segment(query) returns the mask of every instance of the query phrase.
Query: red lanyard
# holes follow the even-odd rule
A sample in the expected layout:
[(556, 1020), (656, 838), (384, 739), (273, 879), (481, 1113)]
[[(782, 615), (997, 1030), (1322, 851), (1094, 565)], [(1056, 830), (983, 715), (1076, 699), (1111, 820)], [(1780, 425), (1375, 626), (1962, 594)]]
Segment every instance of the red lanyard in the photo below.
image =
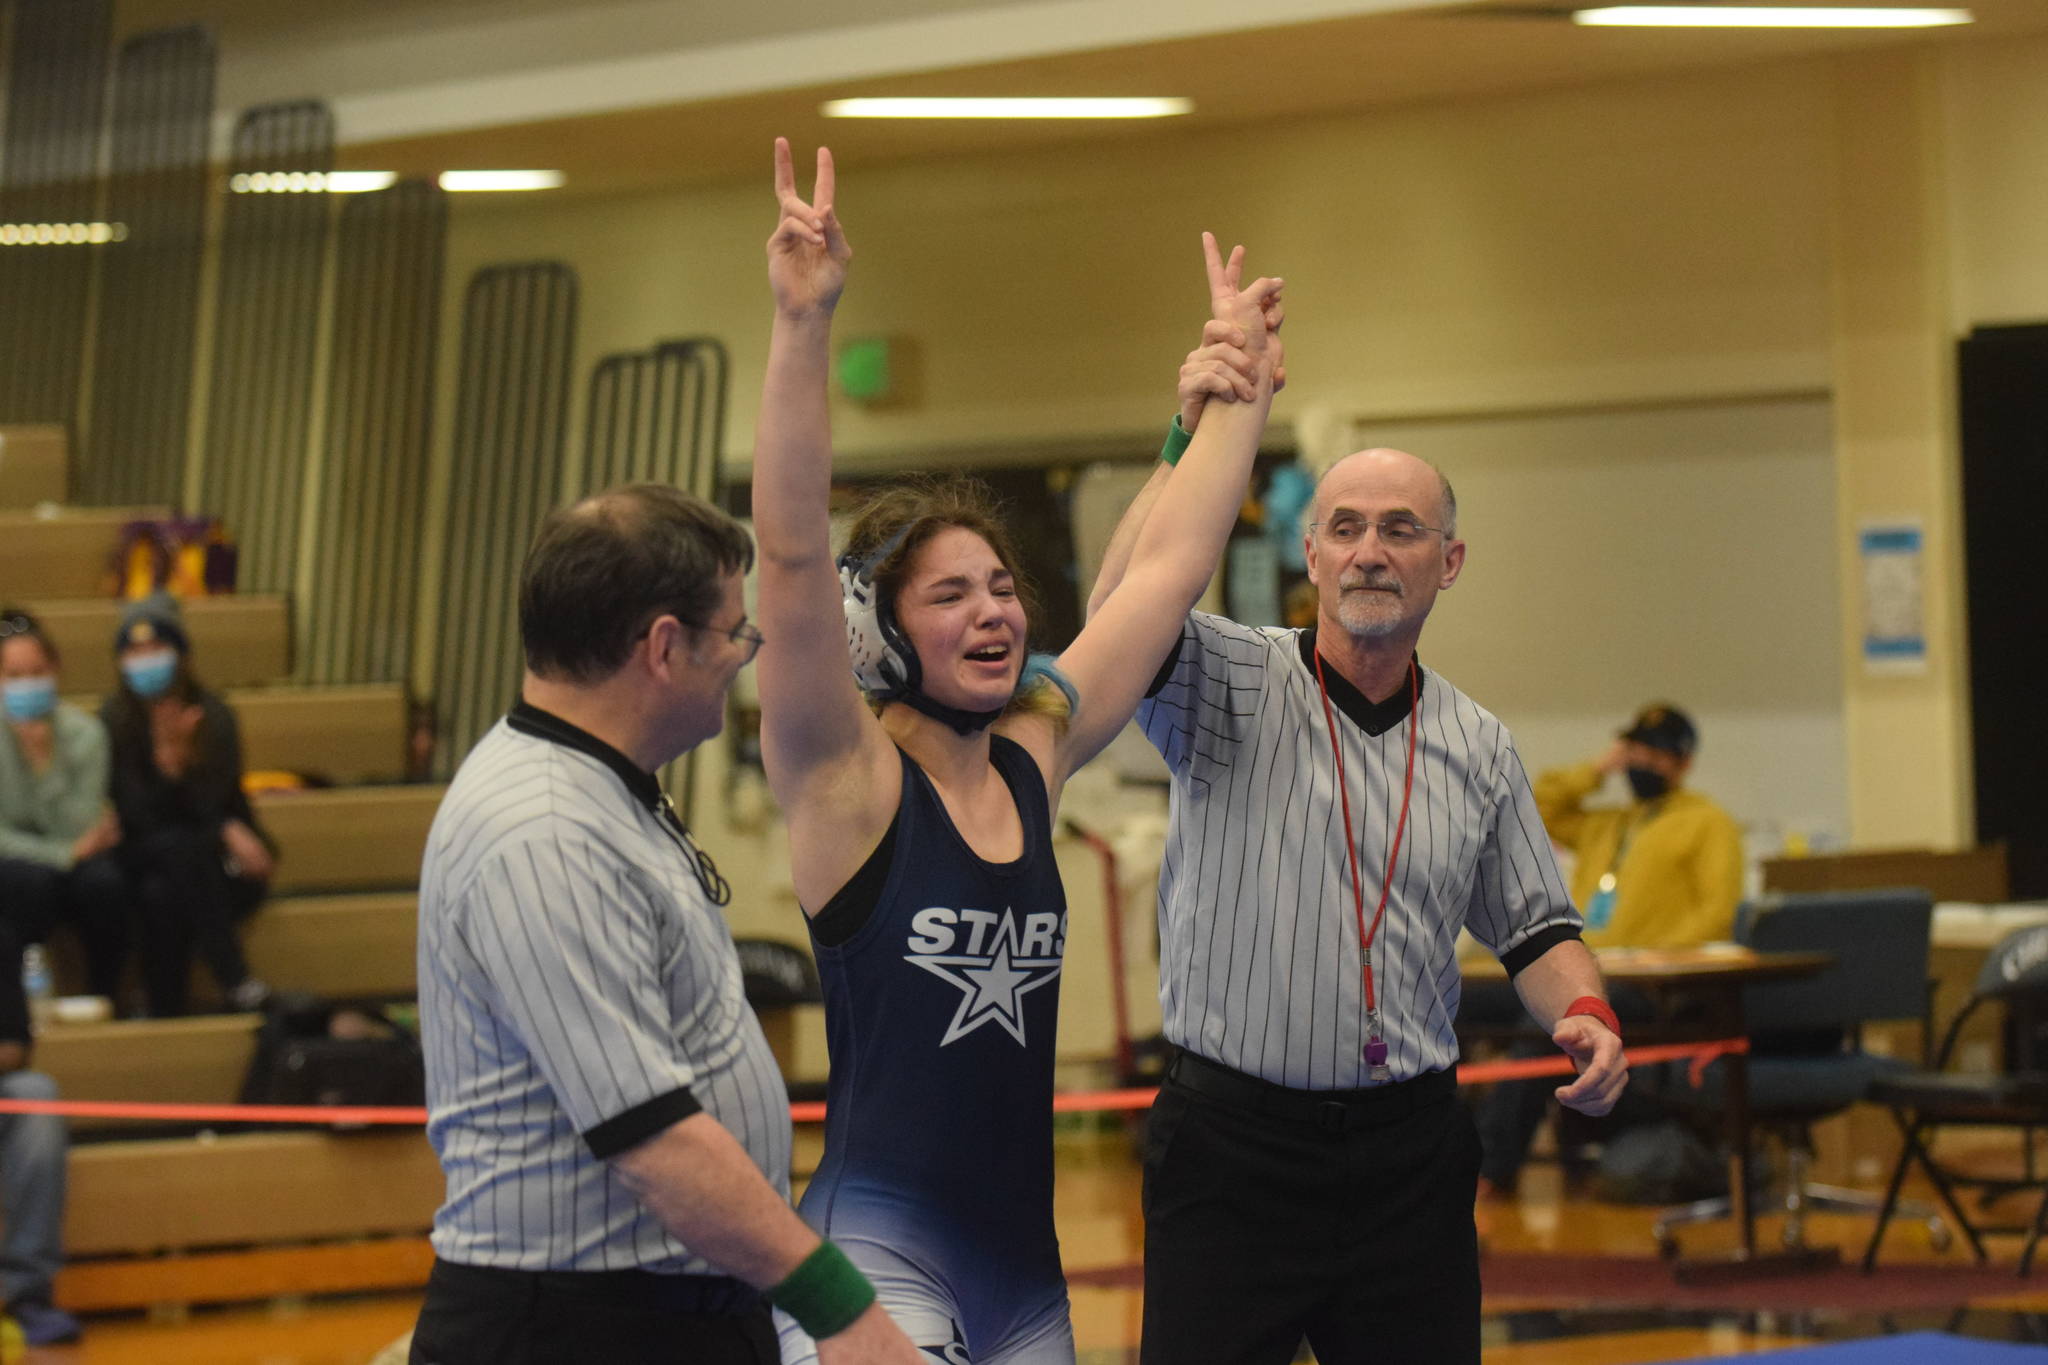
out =
[(1379, 1030), (1371, 951), (1387, 905), (1392, 876), (1404, 834), (1412, 796), (1420, 690), (1418, 671), (1411, 657), (1409, 671), (1412, 700), (1409, 720), (1405, 778), (1402, 804), (1383, 877), (1378, 903), (1369, 928), (1365, 920), (1357, 847), (1350, 814), (1344, 762), (1324, 675), (1320, 650), (1314, 652), (1316, 677), (1332, 744), (1363, 963), (1363, 986), (1370, 1031), (1365, 1058), (1378, 1070), (1385, 1068), (1386, 1048)]

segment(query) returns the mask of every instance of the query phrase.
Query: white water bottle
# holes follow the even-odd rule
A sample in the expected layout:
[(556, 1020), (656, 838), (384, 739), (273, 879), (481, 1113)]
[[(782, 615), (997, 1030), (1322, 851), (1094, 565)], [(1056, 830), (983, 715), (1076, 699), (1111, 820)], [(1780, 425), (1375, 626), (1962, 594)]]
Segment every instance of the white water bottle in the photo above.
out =
[(55, 992), (46, 949), (41, 944), (30, 944), (22, 951), (22, 984), (29, 1012), (32, 1031), (39, 1033), (48, 1025), (54, 1008)]

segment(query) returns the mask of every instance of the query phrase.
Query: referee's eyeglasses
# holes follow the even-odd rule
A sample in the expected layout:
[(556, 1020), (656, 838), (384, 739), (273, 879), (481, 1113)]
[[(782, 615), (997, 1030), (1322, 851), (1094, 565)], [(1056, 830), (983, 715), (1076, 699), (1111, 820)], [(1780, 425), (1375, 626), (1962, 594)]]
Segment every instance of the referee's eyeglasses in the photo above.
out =
[(1383, 544), (1397, 548), (1407, 548), (1420, 545), (1432, 534), (1449, 537), (1447, 529), (1429, 526), (1410, 515), (1397, 513), (1376, 520), (1350, 514), (1341, 514), (1328, 520), (1312, 523), (1311, 528), (1325, 544), (1342, 549), (1349, 549), (1362, 543), (1368, 530), (1376, 528)]
[(695, 629), (725, 636), (731, 642), (745, 646), (745, 654), (741, 662), (742, 666), (752, 662), (765, 642), (765, 636), (744, 617), (730, 629), (713, 626), (705, 623), (678, 618), (680, 623)]

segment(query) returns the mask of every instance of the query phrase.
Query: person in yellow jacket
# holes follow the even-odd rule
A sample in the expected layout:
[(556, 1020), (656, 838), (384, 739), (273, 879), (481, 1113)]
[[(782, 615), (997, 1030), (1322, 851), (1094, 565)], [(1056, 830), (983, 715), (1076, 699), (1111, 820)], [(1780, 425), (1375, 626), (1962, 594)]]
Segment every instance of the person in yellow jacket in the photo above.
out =
[[(1729, 938), (1744, 879), (1741, 832), (1732, 818), (1710, 798), (1683, 786), (1697, 745), (1697, 730), (1688, 716), (1673, 706), (1659, 704), (1646, 707), (1600, 759), (1542, 773), (1533, 784), (1535, 799), (1551, 840), (1577, 857), (1569, 889), (1585, 920), (1585, 941), (1593, 947), (1684, 948)], [(1635, 798), (1626, 806), (1587, 807), (1610, 773), (1624, 773)]]
[[(1604, 754), (1590, 762), (1540, 773), (1533, 785), (1535, 800), (1552, 842), (1576, 855), (1569, 891), (1585, 922), (1584, 940), (1590, 947), (1683, 948), (1729, 938), (1743, 883), (1743, 853), (1740, 827), (1715, 801), (1684, 786), (1698, 742), (1698, 730), (1686, 713), (1666, 703), (1644, 707)], [(1483, 1151), (1479, 1189), (1482, 1200), (1512, 1192), (1532, 1139), (1547, 1110), (1553, 1084), (1542, 1079), (1497, 1083), (1478, 1102), (1476, 1115)], [(1613, 773), (1624, 774), (1634, 799), (1622, 806), (1587, 806)], [(1493, 1022), (1498, 1008), (1481, 992), (1468, 992), (1460, 1022)], [(1648, 1005), (1638, 993), (1617, 989), (1611, 1000), (1624, 1019), (1647, 1017)], [(1644, 1096), (1636, 1108), (1654, 1103)]]

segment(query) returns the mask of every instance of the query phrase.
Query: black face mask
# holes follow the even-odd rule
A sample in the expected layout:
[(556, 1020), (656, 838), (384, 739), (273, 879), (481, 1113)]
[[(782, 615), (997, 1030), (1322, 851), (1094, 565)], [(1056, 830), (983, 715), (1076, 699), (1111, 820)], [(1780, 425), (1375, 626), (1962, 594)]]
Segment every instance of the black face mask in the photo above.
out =
[(1665, 795), (1670, 789), (1670, 779), (1656, 770), (1644, 767), (1632, 766), (1625, 771), (1628, 781), (1638, 800), (1651, 801)]

